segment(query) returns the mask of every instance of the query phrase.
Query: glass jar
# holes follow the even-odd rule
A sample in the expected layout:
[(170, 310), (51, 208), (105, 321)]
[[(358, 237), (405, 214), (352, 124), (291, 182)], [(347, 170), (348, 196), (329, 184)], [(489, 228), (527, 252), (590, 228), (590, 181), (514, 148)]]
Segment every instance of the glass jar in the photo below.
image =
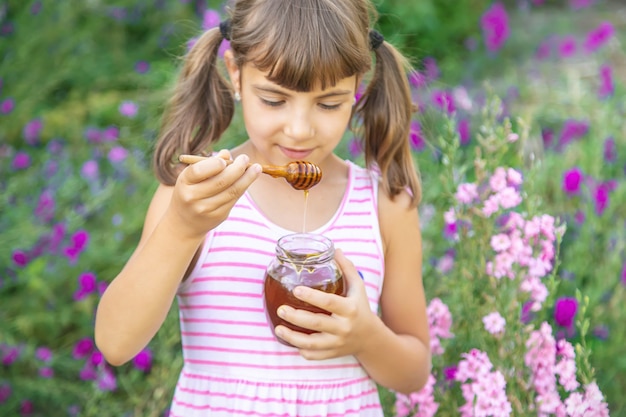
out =
[[(277, 309), (282, 305), (288, 305), (294, 308), (306, 310), (316, 313), (331, 314), (327, 311), (295, 298), (292, 292), (295, 287), (302, 285), (326, 292), (345, 296), (346, 290), (342, 273), (340, 269), (334, 260), (334, 246), (331, 240), (323, 235), (307, 233), (296, 233), (284, 236), (278, 240), (276, 248), (276, 256), (267, 267), (264, 285), (264, 300), (267, 317), (273, 333), (276, 326), (280, 324), (293, 330), (309, 334), (313, 333), (313, 330), (302, 328), (285, 321), (277, 316)], [(289, 344), (277, 337), (278, 342), (288, 345)]]

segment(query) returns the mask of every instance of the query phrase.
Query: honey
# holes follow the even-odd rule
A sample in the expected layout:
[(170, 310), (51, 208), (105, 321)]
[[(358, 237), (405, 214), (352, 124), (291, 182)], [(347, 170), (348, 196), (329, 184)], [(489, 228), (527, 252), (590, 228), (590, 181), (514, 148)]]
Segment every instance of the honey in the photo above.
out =
[[(267, 268), (264, 284), (264, 302), (268, 322), (273, 332), (277, 325), (283, 325), (293, 330), (309, 334), (315, 331), (294, 325), (278, 317), (277, 310), (281, 305), (287, 305), (297, 309), (307, 310), (315, 313), (330, 314), (329, 312), (298, 299), (293, 294), (293, 288), (302, 285), (329, 293), (345, 296), (346, 290), (342, 274), (334, 259), (334, 247), (331, 240), (321, 235), (302, 233), (285, 236), (279, 240), (276, 249), (276, 256)], [(284, 341), (277, 337), (278, 342), (289, 345)]]

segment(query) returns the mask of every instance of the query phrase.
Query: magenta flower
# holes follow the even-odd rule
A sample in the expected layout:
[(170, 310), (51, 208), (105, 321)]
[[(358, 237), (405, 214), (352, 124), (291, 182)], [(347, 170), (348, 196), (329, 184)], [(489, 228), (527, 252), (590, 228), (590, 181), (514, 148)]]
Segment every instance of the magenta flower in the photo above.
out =
[(492, 52), (495, 52), (502, 48), (509, 36), (509, 27), (508, 16), (505, 8), (500, 2), (496, 2), (485, 12), (481, 18), (481, 25), (485, 44), (488, 50)]
[(608, 206), (610, 201), (610, 192), (616, 188), (616, 183), (611, 181), (607, 181), (599, 184), (594, 188), (592, 195), (595, 207), (595, 211), (598, 216), (602, 215)]
[(422, 135), (421, 127), (420, 123), (416, 121), (412, 121), (410, 127), (410, 137), (409, 137), (411, 148), (416, 151), (420, 152), (424, 150), (426, 145)]
[(52, 351), (47, 347), (38, 347), (35, 352), (35, 356), (37, 359), (42, 361), (46, 363), (50, 362), (52, 359)]
[(626, 263), (624, 263), (621, 274), (621, 279), (620, 277), (621, 282), (625, 287), (626, 285)]
[(83, 338), (78, 341), (74, 347), (72, 355), (74, 359), (81, 359), (86, 357), (91, 354), (94, 348), (94, 344), (91, 338)]
[(96, 370), (91, 364), (87, 363), (86, 362), (84, 366), (83, 367), (79, 372), (79, 378), (84, 381), (95, 380), (97, 379), (98, 375)]
[(589, 126), (588, 122), (580, 120), (569, 119), (564, 122), (560, 135), (558, 146), (563, 147), (571, 142), (584, 136), (589, 132)]
[(602, 47), (614, 36), (615, 30), (612, 24), (608, 21), (604, 21), (595, 29), (589, 32), (584, 43), (584, 49), (589, 53), (595, 52)]
[(1, 345), (0, 348), (0, 352), (2, 357), (1, 361), (2, 365), (8, 366), (12, 364), (19, 359), (20, 354), (20, 350), (17, 346)]
[(144, 74), (148, 72), (150, 68), (150, 64), (148, 62), (144, 61), (138, 61), (135, 65), (134, 69), (135, 69), (136, 72), (140, 74)]
[(12, 392), (11, 386), (9, 384), (3, 383), (0, 387), (0, 404), (2, 404), (7, 401), (10, 396), (11, 396)]
[(95, 143), (100, 143), (102, 140), (102, 132), (98, 129), (94, 127), (89, 127), (85, 130), (84, 135), (88, 142)]
[(208, 9), (204, 11), (202, 27), (203, 30), (207, 30), (215, 27), (219, 25), (221, 19), (219, 14), (216, 10)]
[(116, 163), (124, 161), (127, 157), (128, 156), (128, 152), (124, 147), (120, 146), (115, 146), (109, 151), (108, 156), (108, 158), (111, 163)]
[(27, 265), (29, 261), (28, 255), (24, 251), (20, 250), (14, 250), (13, 254), (12, 255), (12, 259), (14, 264), (19, 267), (23, 267)]
[(100, 351), (96, 350), (91, 354), (91, 357), (89, 358), (89, 362), (92, 366), (97, 367), (104, 363), (104, 359), (103, 355)]
[(608, 137), (604, 142), (604, 149), (603, 154), (605, 162), (612, 163), (616, 161), (617, 157), (617, 150), (615, 141), (613, 137)]
[(46, 379), (52, 378), (54, 376), (54, 372), (53, 368), (49, 367), (40, 367), (38, 372), (40, 377)]
[(471, 139), (471, 132), (470, 121), (467, 119), (463, 119), (458, 122), (457, 131), (459, 135), (460, 144), (462, 145), (466, 145), (470, 143)]
[(572, 195), (579, 194), (581, 185), (584, 178), (584, 175), (581, 169), (576, 167), (566, 171), (563, 175), (563, 179), (562, 188), (564, 192), (568, 195)]
[(109, 126), (103, 130), (102, 133), (102, 141), (107, 142), (111, 142), (116, 141), (119, 137), (119, 128), (116, 126)]
[(133, 358), (133, 364), (135, 368), (143, 372), (149, 372), (151, 368), (152, 364), (152, 353), (149, 348), (145, 348), (140, 352)]
[(22, 400), (20, 404), (20, 415), (23, 416), (27, 416), (31, 415), (34, 411), (34, 406), (31, 400)]
[(97, 286), (97, 282), (95, 274), (91, 272), (82, 273), (78, 278), (79, 289), (75, 292), (73, 297), (75, 301), (79, 301), (83, 299), (90, 294), (96, 292)]
[(613, 70), (611, 66), (607, 65), (603, 65), (600, 67), (599, 80), (598, 95), (601, 99), (609, 97), (613, 95), (614, 93)]
[(24, 152), (17, 152), (14, 157), (12, 164), (13, 169), (18, 170), (22, 170), (27, 168), (30, 167), (31, 163), (31, 159), (29, 154)]
[(34, 211), (34, 215), (38, 218), (45, 222), (51, 221), (54, 216), (55, 208), (55, 202), (53, 194), (50, 190), (44, 190), (40, 196), (38, 203)]
[(124, 101), (119, 105), (119, 110), (120, 114), (124, 116), (129, 118), (133, 118), (137, 115), (138, 111), (138, 106), (135, 102), (131, 101)]
[(453, 96), (452, 94), (446, 91), (439, 90), (435, 90), (432, 94), (431, 99), (434, 106), (447, 113), (450, 114), (454, 113), (456, 109)]
[(0, 102), (0, 114), (7, 114), (11, 113), (14, 109), (15, 105), (15, 102), (13, 98), (7, 98)]
[(554, 311), (554, 319), (557, 325), (568, 328), (572, 327), (577, 311), (578, 307), (578, 303), (576, 299), (571, 297), (562, 297), (556, 300)]
[(417, 89), (421, 88), (427, 85), (427, 80), (425, 75), (420, 72), (416, 70), (413, 70), (409, 75), (409, 82), (411, 86)]
[(33, 119), (24, 126), (23, 133), (24, 138), (27, 143), (31, 145), (35, 144), (40, 138), (40, 133), (43, 128), (43, 123), (41, 119)]
[(64, 248), (64, 254), (68, 259), (72, 263), (77, 261), (78, 257), (85, 249), (89, 241), (89, 235), (87, 231), (83, 230), (79, 230), (71, 236), (71, 246)]
[(576, 39), (573, 35), (568, 35), (562, 39), (559, 45), (558, 51), (561, 58), (565, 58), (570, 57), (576, 53), (577, 47)]
[(426, 79), (430, 82), (437, 80), (440, 76), (440, 70), (437, 63), (436, 59), (432, 57), (425, 57), (423, 61), (424, 63), (424, 68)]
[(93, 180), (93, 179), (97, 178), (99, 172), (99, 168), (98, 163), (96, 160), (87, 160), (83, 165), (81, 169), (81, 173), (83, 177)]

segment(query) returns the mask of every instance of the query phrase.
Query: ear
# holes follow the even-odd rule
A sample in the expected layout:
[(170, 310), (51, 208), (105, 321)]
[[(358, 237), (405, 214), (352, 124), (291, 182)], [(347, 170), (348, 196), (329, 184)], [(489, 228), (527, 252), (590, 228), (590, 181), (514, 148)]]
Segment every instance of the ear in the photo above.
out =
[(224, 52), (224, 59), (227, 71), (229, 75), (230, 80), (235, 92), (240, 92), (240, 78), (241, 74), (240, 69), (236, 62), (233, 52), (229, 49)]

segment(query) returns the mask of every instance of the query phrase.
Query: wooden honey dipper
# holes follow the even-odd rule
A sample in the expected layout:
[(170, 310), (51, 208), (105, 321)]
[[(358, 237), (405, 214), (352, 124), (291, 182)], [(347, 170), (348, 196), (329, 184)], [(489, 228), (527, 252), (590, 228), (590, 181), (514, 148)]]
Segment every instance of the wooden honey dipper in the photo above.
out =
[[(262, 165), (262, 172), (276, 178), (280, 177), (285, 178), (288, 183), (295, 189), (300, 190), (308, 190), (318, 184), (322, 177), (321, 169), (316, 165), (310, 162), (297, 160), (290, 163), (284, 166)], [(179, 155), (179, 161), (189, 165), (208, 158), (203, 156), (193, 155)], [(229, 165), (233, 160), (225, 160)]]

